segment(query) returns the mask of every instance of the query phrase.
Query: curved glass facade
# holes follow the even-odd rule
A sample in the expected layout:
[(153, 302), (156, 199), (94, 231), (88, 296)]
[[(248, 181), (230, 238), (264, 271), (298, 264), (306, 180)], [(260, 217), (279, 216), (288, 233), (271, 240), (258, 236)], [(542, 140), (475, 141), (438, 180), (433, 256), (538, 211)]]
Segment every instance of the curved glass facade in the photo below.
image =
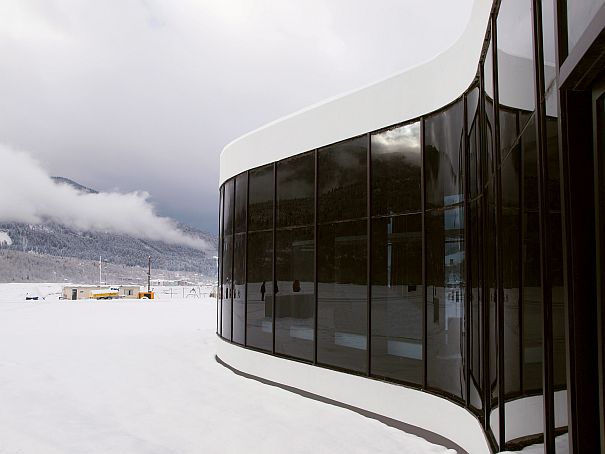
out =
[[(567, 432), (566, 316), (564, 309), (564, 251), (555, 70), (552, 7), (545, 9), (544, 21), (536, 17), (537, 0), (495, 3), (476, 79), (463, 95), (439, 111), (255, 168), (227, 180), (220, 189), (220, 284), (217, 331), (224, 339), (257, 350), (347, 372), (408, 385), (453, 400), (477, 415), (494, 449), (513, 449), (546, 439), (546, 452), (556, 452), (554, 438)], [(535, 51), (535, 41), (543, 39), (546, 55)], [(529, 404), (537, 406), (537, 411), (527, 413)]]

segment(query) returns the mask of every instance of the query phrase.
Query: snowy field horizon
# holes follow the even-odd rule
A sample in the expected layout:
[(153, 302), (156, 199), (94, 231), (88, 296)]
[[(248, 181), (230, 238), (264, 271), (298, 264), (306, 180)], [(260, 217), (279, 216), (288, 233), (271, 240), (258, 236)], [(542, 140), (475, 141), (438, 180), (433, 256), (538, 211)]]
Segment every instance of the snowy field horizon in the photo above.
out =
[[(236, 375), (215, 361), (216, 300), (209, 298), (174, 297), (160, 292), (158, 300), (58, 300), (58, 294), (63, 284), (0, 284), (0, 453), (74, 454), (89, 453), (247, 453), (251, 452), (330, 453), (454, 453), (445, 448), (345, 409), (316, 401)], [(46, 293), (46, 300), (24, 301), (27, 292)]]
[[(58, 300), (63, 283), (22, 284), (0, 284), (0, 453), (74, 454), (115, 452), (120, 454), (207, 453), (310, 453), (398, 453), (431, 454), (456, 452), (343, 408), (317, 401), (237, 375), (217, 362), (215, 356), (216, 299), (207, 297), (212, 286), (156, 287), (157, 300)], [(522, 450), (531, 454), (541, 452), (539, 444)], [(25, 301), (26, 294), (36, 294), (46, 299)]]

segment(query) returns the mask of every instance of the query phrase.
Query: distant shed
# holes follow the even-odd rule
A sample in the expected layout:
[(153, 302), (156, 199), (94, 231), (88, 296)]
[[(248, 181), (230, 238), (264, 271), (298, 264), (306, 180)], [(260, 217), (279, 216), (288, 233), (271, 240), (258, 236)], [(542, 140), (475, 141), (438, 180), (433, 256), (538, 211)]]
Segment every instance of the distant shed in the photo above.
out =
[(71, 300), (88, 299), (93, 297), (93, 293), (98, 293), (99, 291), (117, 289), (119, 298), (132, 299), (137, 299), (140, 289), (139, 285), (102, 286), (101, 286), (79, 285), (64, 286), (62, 294), (63, 299)]

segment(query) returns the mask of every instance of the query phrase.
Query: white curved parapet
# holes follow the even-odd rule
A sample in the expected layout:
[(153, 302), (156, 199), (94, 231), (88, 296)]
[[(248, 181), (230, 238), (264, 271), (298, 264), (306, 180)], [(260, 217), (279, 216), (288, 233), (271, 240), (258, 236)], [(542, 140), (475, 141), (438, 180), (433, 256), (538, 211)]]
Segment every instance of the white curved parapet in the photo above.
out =
[(217, 337), (217, 355), (220, 360), (238, 371), (273, 382), (291, 387), (399, 421), (435, 433), (452, 441), (470, 454), (483, 454), (491, 452), (480, 423), (469, 411), (457, 404), (446, 399), (418, 390), (399, 385), (345, 373), (273, 356), (234, 345)]
[(475, 0), (467, 26), (458, 40), (447, 50), (432, 60), (358, 90), (307, 108), (266, 125), (235, 140), (223, 149), (220, 160), (220, 185), (228, 179), (246, 170), (378, 129), (406, 121), (442, 108), (459, 97), (469, 86), (476, 75), (492, 4), (491, 0)]

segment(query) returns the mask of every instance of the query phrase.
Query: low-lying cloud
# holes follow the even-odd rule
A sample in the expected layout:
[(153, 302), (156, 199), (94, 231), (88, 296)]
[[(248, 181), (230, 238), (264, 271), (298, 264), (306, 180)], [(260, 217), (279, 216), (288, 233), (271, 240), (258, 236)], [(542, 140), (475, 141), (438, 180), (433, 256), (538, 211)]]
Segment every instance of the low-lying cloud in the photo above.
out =
[[(157, 216), (146, 192), (119, 193), (115, 192), (88, 193), (82, 192), (67, 184), (59, 183), (52, 179), (39, 163), (28, 154), (0, 144), (0, 222), (15, 222), (37, 224), (52, 221), (82, 231), (96, 231), (126, 234), (141, 239), (162, 241), (167, 243), (192, 247), (200, 250), (209, 247), (204, 240), (190, 236), (179, 230), (173, 219)], [(94, 173), (94, 167), (89, 170)]]

